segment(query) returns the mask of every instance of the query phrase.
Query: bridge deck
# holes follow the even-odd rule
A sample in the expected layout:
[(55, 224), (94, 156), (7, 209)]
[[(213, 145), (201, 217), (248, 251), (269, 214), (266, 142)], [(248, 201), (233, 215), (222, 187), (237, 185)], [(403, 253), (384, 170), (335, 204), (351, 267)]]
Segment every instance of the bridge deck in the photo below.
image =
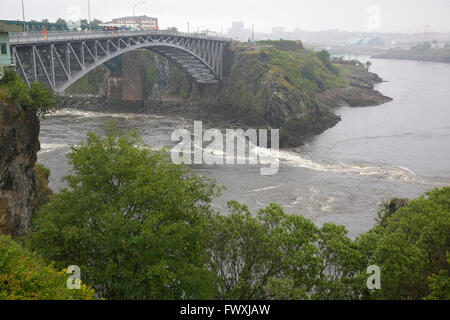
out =
[(214, 41), (231, 42), (230, 38), (206, 36), (201, 34), (164, 31), (124, 31), (118, 30), (120, 31), (49, 31), (44, 35), (39, 32), (15, 32), (9, 33), (9, 40), (12, 45), (19, 45), (23, 44), (25, 45), (41, 43), (46, 43), (89, 40), (102, 39), (118, 38), (126, 36), (173, 36), (194, 39), (210, 40)]

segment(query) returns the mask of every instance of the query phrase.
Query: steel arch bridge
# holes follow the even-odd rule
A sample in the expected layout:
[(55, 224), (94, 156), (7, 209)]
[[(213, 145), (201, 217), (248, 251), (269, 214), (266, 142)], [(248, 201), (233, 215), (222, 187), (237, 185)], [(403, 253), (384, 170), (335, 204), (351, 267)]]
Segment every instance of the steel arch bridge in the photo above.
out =
[(231, 43), (231, 39), (193, 34), (163, 31), (110, 31), (76, 32), (49, 32), (45, 35), (40, 33), (10, 33), (10, 43), (14, 62), (16, 70), (27, 84), (36, 81), (47, 85), (57, 92), (62, 92), (86, 74), (108, 61), (118, 56), (137, 49), (148, 49), (162, 55), (182, 69), (195, 83), (202, 84), (218, 83), (222, 79), (223, 57), (224, 47)]

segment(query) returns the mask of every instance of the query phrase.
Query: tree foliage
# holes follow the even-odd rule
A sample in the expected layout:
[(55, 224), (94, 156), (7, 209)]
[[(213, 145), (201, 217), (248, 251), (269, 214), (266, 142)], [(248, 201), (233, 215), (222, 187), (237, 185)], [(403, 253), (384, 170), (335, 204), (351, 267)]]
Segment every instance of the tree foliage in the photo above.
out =
[(347, 237), (345, 228), (330, 224), (326, 224), (320, 229), (307, 219), (299, 215), (286, 215), (280, 206), (273, 204), (259, 211), (257, 217), (252, 217), (246, 206), (231, 201), (229, 207), (231, 212), (229, 216), (216, 215), (209, 229), (213, 236), (210, 241), (209, 252), (211, 259), (211, 267), (219, 278), (217, 299), (242, 299), (246, 300), (261, 299), (342, 299), (358, 298), (360, 286), (356, 271), (363, 260), (355, 244)]
[[(154, 150), (145, 145), (133, 131), (124, 132), (111, 125), (103, 138), (90, 132), (86, 142), (73, 148), (68, 156), (73, 171), (65, 179), (67, 186), (42, 207), (33, 221), (33, 232), (26, 237), (26, 243), (59, 269), (72, 265), (81, 266), (83, 280), (95, 289), (101, 297), (109, 299), (312, 299), (449, 299), (450, 205), (450, 187), (434, 190), (415, 200), (395, 199), (385, 204), (375, 227), (354, 240), (348, 237), (345, 227), (327, 223), (320, 227), (302, 216), (286, 214), (279, 205), (273, 203), (253, 216), (246, 205), (229, 201), (229, 215), (213, 213), (210, 204), (212, 198), (221, 192), (211, 180), (190, 174), (186, 168), (172, 163), (167, 152)], [(375, 264), (381, 268), (381, 290), (369, 290), (366, 285), (367, 267)]]
[(326, 68), (331, 72), (336, 75), (339, 73), (338, 69), (331, 64), (330, 59), (330, 53), (324, 49), (320, 51), (315, 53), (316, 55), (321, 61)]
[(72, 300), (70, 299), (88, 300), (93, 299), (93, 290), (82, 284), (81, 289), (69, 290), (66, 285), (68, 276), (64, 271), (58, 272), (50, 265), (45, 264), (43, 260), (35, 254), (23, 248), (11, 239), (0, 234), (0, 300), (45, 300), (49, 299), (56, 300)]
[(50, 202), (41, 209), (33, 222), (35, 231), (29, 235), (29, 242), (33, 248), (40, 251), (47, 259), (52, 260), (60, 267), (74, 264), (80, 267), (86, 283), (91, 284), (101, 296), (108, 299), (173, 299), (190, 298), (201, 299), (211, 297), (213, 281), (207, 266), (207, 258), (204, 246), (207, 235), (206, 220), (211, 211), (209, 203), (218, 190), (212, 181), (189, 174), (184, 167), (172, 164), (166, 152), (152, 150), (141, 141), (133, 131), (125, 133), (111, 125), (107, 130), (105, 139), (90, 133), (85, 143), (73, 148), (68, 157), (73, 169), (71, 174), (65, 178), (68, 187), (52, 197)]
[[(381, 219), (382, 223), (360, 237), (359, 242), (365, 253), (367, 264), (377, 265), (381, 268), (382, 276), (381, 290), (370, 293), (370, 298), (379, 299), (392, 299), (396, 300), (411, 299), (423, 299), (429, 296), (433, 297), (433, 291), (448, 287), (448, 280), (449, 262), (446, 255), (450, 250), (450, 187), (436, 189), (417, 199), (410, 201), (407, 206), (403, 206), (385, 219)], [(447, 274), (447, 285), (444, 281)]]
[(0, 81), (0, 100), (1, 100), (7, 103), (18, 103), (24, 110), (28, 110), (32, 109), (36, 111), (38, 115), (44, 116), (57, 110), (57, 98), (53, 92), (49, 89), (36, 82), (31, 83), (29, 87), (25, 84), (16, 72), (12, 70), (6, 70), (5, 75)]

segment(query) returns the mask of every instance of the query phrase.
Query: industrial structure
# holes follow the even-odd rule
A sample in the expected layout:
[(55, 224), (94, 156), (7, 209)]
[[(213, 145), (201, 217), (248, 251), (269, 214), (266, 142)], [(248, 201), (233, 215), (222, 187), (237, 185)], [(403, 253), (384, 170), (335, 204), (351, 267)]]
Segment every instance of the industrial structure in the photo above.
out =
[(383, 47), (385, 44), (383, 40), (381, 38), (377, 37), (360, 37), (362, 38), (355, 37), (347, 41), (346, 45), (349, 46), (357, 46), (376, 47)]

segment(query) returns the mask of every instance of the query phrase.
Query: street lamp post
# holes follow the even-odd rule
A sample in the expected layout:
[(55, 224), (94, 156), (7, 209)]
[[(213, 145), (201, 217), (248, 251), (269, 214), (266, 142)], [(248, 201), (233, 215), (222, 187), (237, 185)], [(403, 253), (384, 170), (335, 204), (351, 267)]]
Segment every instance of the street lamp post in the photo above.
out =
[(90, 8), (90, 4), (91, 0), (88, 0), (88, 18), (89, 26), (89, 30), (91, 30), (91, 19)]
[(22, 7), (23, 21), (23, 32), (26, 32), (26, 26), (25, 17), (24, 4), (23, 0), (20, 2), (22, 3)]
[(190, 31), (190, 22), (187, 22), (187, 32), (189, 35)]
[(134, 24), (134, 28), (136, 28), (136, 17), (135, 19), (136, 15), (135, 10), (136, 10), (136, 6), (141, 4), (145, 4), (146, 3), (144, 0), (143, 2), (139, 2), (135, 4), (134, 3), (133, 10), (133, 14)]

